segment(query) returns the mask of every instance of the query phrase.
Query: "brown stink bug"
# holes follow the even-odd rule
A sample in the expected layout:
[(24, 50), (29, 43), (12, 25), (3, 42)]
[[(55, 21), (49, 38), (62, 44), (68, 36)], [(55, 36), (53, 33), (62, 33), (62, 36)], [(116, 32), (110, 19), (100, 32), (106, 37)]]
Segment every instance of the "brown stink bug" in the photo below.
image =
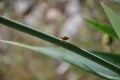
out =
[(63, 35), (59, 37), (62, 41), (66, 42), (66, 40), (71, 39), (67, 36)]

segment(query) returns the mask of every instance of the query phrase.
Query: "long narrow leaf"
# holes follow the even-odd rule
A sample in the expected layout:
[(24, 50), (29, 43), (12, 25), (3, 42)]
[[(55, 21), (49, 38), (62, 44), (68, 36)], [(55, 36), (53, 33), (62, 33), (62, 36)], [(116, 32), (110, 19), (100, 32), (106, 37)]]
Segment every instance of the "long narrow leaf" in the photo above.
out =
[[(31, 46), (27, 45), (14, 42), (7, 41), (1, 40), (0, 41), (1, 42), (5, 42), (3, 43), (11, 44), (13, 45), (22, 47), (30, 49), (46, 55), (49, 56), (53, 57), (60, 60), (68, 62), (78, 67), (86, 70), (100, 76), (101, 77), (112, 80), (120, 80), (120, 75), (107, 68), (103, 66), (98, 64), (99, 63), (96, 63), (93, 61), (84, 57), (74, 53), (74, 52), (69, 51), (62, 48), (56, 48), (46, 47), (42, 48), (44, 47), (39, 47)], [(103, 58), (107, 60), (108, 60), (112, 61), (110, 62), (113, 63), (118, 66), (120, 66), (119, 60), (120, 56), (120, 55), (114, 55), (104, 54), (101, 52), (102, 53), (95, 52), (92, 54), (98, 55), (98, 56)], [(115, 60), (117, 61), (114, 61)]]
[(119, 16), (116, 15), (112, 10), (102, 3), (102, 6), (104, 10), (110, 21), (113, 27), (113, 28), (115, 31), (119, 38), (120, 40), (120, 20)]
[(118, 40), (118, 37), (114, 30), (112, 26), (109, 26), (105, 24), (98, 22), (96, 22), (96, 21), (85, 18), (84, 20), (93, 27), (94, 27), (99, 30), (103, 32), (108, 34), (110, 36), (114, 38), (117, 38)]
[(117, 73), (120, 74), (120, 67), (115, 65), (112, 63), (94, 54), (93, 53), (86, 50), (78, 47), (69, 43), (66, 43), (57, 38), (52, 36), (39, 31), (33, 28), (28, 26), (15, 21), (7, 18), (5, 17), (0, 16), (0, 23), (1, 23), (8, 26), (9, 27), (13, 28), (20, 31), (24, 32), (39, 38), (47, 41), (62, 47), (71, 51), (82, 56), (91, 60), (103, 66), (108, 68), (108, 69), (112, 70)]

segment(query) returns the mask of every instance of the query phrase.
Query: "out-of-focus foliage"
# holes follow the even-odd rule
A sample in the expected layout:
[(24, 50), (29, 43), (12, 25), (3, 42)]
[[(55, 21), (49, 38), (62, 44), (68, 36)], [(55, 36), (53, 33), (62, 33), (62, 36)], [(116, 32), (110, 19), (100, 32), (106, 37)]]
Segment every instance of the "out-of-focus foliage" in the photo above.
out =
[(110, 1), (118, 2), (119, 4), (120, 0), (112, 0)]
[(106, 6), (107, 5), (102, 4), (103, 8), (104, 8), (105, 12), (109, 19), (113, 27), (113, 28), (115, 31), (119, 39), (120, 39), (120, 18), (110, 9)]
[(113, 28), (111, 27), (113, 26), (109, 26), (103, 23), (97, 22), (93, 20), (87, 19), (86, 17), (85, 21), (89, 24), (101, 31), (105, 33), (114, 38), (118, 38), (118, 37), (115, 32)]

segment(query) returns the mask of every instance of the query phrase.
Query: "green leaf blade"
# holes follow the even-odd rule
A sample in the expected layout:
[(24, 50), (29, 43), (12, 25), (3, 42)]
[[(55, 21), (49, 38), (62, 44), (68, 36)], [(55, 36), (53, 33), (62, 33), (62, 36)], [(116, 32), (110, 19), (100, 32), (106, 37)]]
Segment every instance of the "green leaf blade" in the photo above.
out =
[(118, 37), (112, 26), (109, 26), (105, 24), (98, 22), (95, 21), (90, 19), (84, 18), (85, 21), (93, 27), (105, 33), (114, 38), (117, 38), (118, 40)]
[(113, 27), (113, 28), (118, 36), (120, 40), (120, 19), (112, 10), (102, 3), (102, 6), (105, 12), (108, 17), (108, 18), (110, 21)]
[(84, 49), (78, 47), (70, 43), (65, 44), (65, 43), (58, 38), (55, 37), (42, 32), (31, 27), (18, 22), (2, 16), (0, 16), (0, 23), (8, 26), (9, 27), (13, 28), (22, 32), (27, 33), (31, 35), (47, 41), (49, 42), (57, 45), (64, 48), (77, 54), (87, 58), (95, 62), (108, 68), (111, 70), (112, 70), (117, 73), (120, 74), (120, 67), (119, 67), (108, 61), (104, 59), (103, 58), (96, 55), (91, 52), (88, 51)]
[[(43, 47), (30, 46), (28, 45), (22, 44), (15, 42), (13, 42), (1, 40), (0, 41), (1, 42), (9, 44), (16, 46), (22, 47), (33, 50), (40, 53), (44, 54), (48, 56), (50, 56), (57, 59), (68, 62), (76, 66), (92, 73), (104, 78), (112, 80), (120, 80), (120, 75), (117, 73), (111, 70), (106, 67), (104, 67), (104, 66), (97, 63), (78, 54), (76, 54), (73, 52), (66, 50), (62, 48), (57, 48), (45, 47), (47, 48)], [(119, 60), (120, 56), (120, 55), (114, 55), (114, 58), (112, 53), (112, 55), (108, 54), (109, 55), (105, 54), (102, 54), (102, 51), (101, 53), (95, 52), (92, 54), (98, 55), (98, 56), (103, 58), (107, 60), (110, 60), (112, 64), (113, 63), (119, 63), (114, 65), (120, 66)], [(116, 59), (116, 61), (114, 61), (112, 60)]]

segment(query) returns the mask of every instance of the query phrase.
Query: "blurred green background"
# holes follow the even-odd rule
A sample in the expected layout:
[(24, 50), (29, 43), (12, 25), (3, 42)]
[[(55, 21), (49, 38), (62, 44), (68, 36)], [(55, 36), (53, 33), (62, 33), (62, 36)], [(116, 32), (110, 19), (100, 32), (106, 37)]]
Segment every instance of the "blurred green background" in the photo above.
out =
[[(69, 42), (83, 48), (90, 50), (95, 50), (107, 52), (120, 52), (119, 48), (120, 44), (118, 40), (114, 40), (112, 44), (108, 45), (109, 44), (104, 43), (104, 38), (106, 38), (106, 34), (103, 33), (91, 27), (87, 24), (85, 22), (83, 19), (85, 17), (90, 18), (99, 22), (103, 22), (110, 25), (110, 24), (101, 7), (100, 2), (103, 2), (109, 6), (114, 11), (119, 15), (120, 15), (120, 4), (120, 0), (0, 0), (0, 15), (5, 16), (33, 27), (44, 32), (55, 36), (58, 37), (62, 35), (66, 35), (70, 37), (70, 38), (71, 39), (67, 41)], [(69, 64), (52, 58), (41, 54), (41, 55), (34, 52), (30, 50), (14, 46), (11, 46), (6, 44), (0, 43), (0, 80), (103, 80), (103, 79), (83, 70)], [(11, 41), (15, 41), (31, 45), (47, 47), (58, 47), (58, 46), (51, 44), (47, 42), (21, 32), (8, 28), (3, 25), (0, 24), (0, 39), (10, 40)]]

